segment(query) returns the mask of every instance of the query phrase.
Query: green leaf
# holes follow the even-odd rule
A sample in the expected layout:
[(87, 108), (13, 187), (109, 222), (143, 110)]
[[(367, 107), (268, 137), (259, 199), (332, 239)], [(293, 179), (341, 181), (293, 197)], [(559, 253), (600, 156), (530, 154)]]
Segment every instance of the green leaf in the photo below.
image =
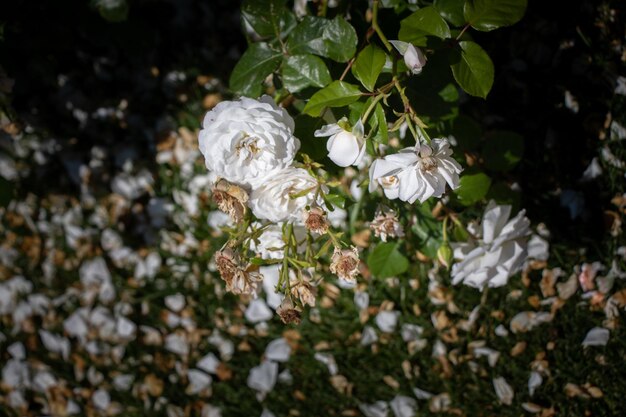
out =
[(401, 41), (412, 43), (419, 46), (426, 46), (426, 36), (434, 36), (443, 39), (451, 37), (449, 26), (434, 7), (429, 6), (418, 10), (414, 13), (401, 21), (401, 25), (398, 37)]
[(341, 107), (352, 103), (358, 100), (362, 94), (357, 86), (341, 81), (335, 81), (323, 89), (315, 93), (308, 102), (303, 110), (303, 112), (312, 116), (317, 117), (321, 115), (323, 109), (327, 107)]
[(378, 130), (375, 139), (380, 142), (384, 144), (388, 144), (388, 128), (385, 113), (383, 108), (381, 104), (378, 102), (375, 108), (374, 116), (376, 119), (378, 126)]
[(291, 33), (287, 40), (287, 47), (290, 54), (300, 54), (311, 53), (332, 59), (338, 62), (346, 62), (354, 56), (358, 39), (354, 28), (341, 17), (339, 16), (332, 20), (318, 17), (307, 16)]
[(382, 243), (376, 246), (373, 251), (369, 254), (367, 261), (368, 267), (373, 275), (381, 279), (399, 275), (400, 274), (407, 271), (409, 264), (408, 259), (398, 251), (399, 243)]
[(524, 150), (524, 138), (517, 133), (504, 131), (497, 131), (491, 133), (488, 137), (483, 149), (484, 164), (486, 168), (497, 171), (507, 171), (513, 168), (521, 160)]
[(451, 68), (455, 79), (462, 89), (472, 96), (486, 98), (493, 84), (494, 78), (494, 66), (488, 54), (476, 43), (469, 41), (459, 41), (460, 52), (457, 48), (451, 55)]
[(261, 84), (267, 76), (273, 72), (278, 66), (282, 58), (282, 54), (278, 51), (273, 50), (265, 43), (254, 43), (246, 51), (240, 59), (233, 70), (230, 79), (230, 88), (240, 94), (250, 97), (257, 97), (262, 93), (262, 88)]
[(121, 0), (113, 5), (112, 7), (107, 4), (103, 2), (98, 3), (98, 10), (101, 16), (106, 20), (110, 22), (121, 22), (127, 19), (129, 11), (129, 7), (126, 0)]
[(466, 21), (475, 29), (481, 31), (490, 31), (500, 27), (512, 25), (520, 20), (524, 15), (527, 5), (527, 0), (467, 0), (464, 7), (464, 16)]
[(332, 80), (326, 65), (322, 59), (310, 54), (303, 55), (294, 55), (287, 58), (284, 62), (282, 70), (284, 86), (291, 92), (297, 92), (303, 89), (311, 86), (321, 88), (329, 84)]
[(386, 62), (386, 54), (379, 48), (374, 45), (370, 44), (360, 52), (352, 67), (352, 72), (356, 78), (360, 81), (367, 90), (373, 91), (377, 80)]
[(286, 0), (245, 0), (241, 8), (242, 18), (251, 26), (258, 35), (264, 38), (273, 37), (279, 38), (292, 29), (297, 23), (295, 15), (288, 10), (285, 6)]
[(345, 208), (346, 202), (346, 198), (340, 195), (331, 193), (329, 194), (324, 194), (323, 197), (327, 205), (327, 207), (330, 211), (334, 211), (334, 208)]
[(478, 172), (473, 174), (466, 174), (461, 176), (460, 181), (460, 187), (455, 192), (460, 202), (467, 206), (471, 205), (483, 199), (489, 190), (491, 183), (491, 178), (482, 172)]
[(465, 0), (434, 0), (434, 6), (447, 21), (456, 26), (462, 26), (465, 22), (464, 12), (464, 8)]

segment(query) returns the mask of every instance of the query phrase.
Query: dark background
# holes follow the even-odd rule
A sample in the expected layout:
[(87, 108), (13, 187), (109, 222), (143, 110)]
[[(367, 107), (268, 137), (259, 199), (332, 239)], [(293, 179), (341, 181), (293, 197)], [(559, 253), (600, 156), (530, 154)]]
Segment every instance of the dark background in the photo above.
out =
[[(160, 135), (179, 124), (197, 124), (204, 110), (190, 104), (198, 93), (196, 76), (206, 75), (225, 80), (246, 45), (238, 14), (239, 2), (228, 0), (195, 1), (189, 0), (151, 1), (131, 1), (127, 18), (117, 24), (106, 21), (94, 6), (82, 1), (21, 1), (3, 3), (0, 19), (3, 24), (4, 39), (0, 44), (0, 63), (10, 78), (16, 80), (11, 96), (15, 119), (56, 139), (64, 147), (58, 158), (82, 158), (95, 143), (109, 150), (112, 167), (125, 161), (119, 154), (150, 166)], [(554, 233), (577, 244), (593, 242), (605, 233), (602, 206), (610, 196), (602, 184), (580, 182), (581, 175), (597, 152), (608, 112), (613, 111), (613, 117), (624, 122), (621, 99), (613, 99), (616, 80), (624, 65), (621, 49), (624, 36), (624, 1), (545, 1), (531, 0), (526, 17), (515, 26), (484, 34), (472, 33), (490, 54), (496, 66), (496, 81), (487, 101), (466, 98), (461, 110), (480, 121), (485, 130), (506, 129), (521, 133), (525, 138), (524, 162), (505, 180), (518, 183), (522, 190), (522, 206), (527, 208), (531, 219), (546, 222)], [(77, 187), (63, 171), (64, 162), (58, 160), (40, 169), (26, 186), (38, 193)], [(76, 118), (77, 109), (90, 114), (102, 107), (117, 107), (123, 100), (126, 104), (123, 121), (88, 117), (82, 122)], [(568, 209), (561, 205), (559, 193), (569, 189), (582, 205), (582, 213), (572, 218)], [(578, 114), (563, 105), (566, 90), (575, 97), (579, 105)], [(54, 172), (55, 181), (46, 181)], [(618, 14), (608, 13), (612, 7)]]

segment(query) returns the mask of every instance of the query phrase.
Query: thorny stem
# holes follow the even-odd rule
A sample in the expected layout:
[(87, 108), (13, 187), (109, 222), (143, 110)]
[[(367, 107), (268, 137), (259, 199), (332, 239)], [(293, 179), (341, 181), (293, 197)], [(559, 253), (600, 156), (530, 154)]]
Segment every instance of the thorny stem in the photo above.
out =
[(393, 50), (392, 46), (389, 42), (384, 34), (378, 24), (378, 16), (379, 0), (373, 0), (372, 19), (372, 27), (376, 32), (383, 43), (389, 52)]
[(287, 227), (287, 237), (285, 240), (285, 247), (283, 257), (283, 263), (280, 276), (278, 287), (282, 290), (283, 284), (286, 288), (286, 294), (290, 294), (289, 271), (289, 259), (290, 251), (294, 237), (293, 228), (293, 224), (289, 223)]
[(416, 124), (420, 131), (421, 135), (418, 135), (413, 125), (412, 117), (417, 117), (415, 112), (411, 105), (409, 100), (404, 91), (399, 81), (394, 79), (394, 84), (401, 97), (407, 114), (405, 119), (410, 130), (419, 145), (419, 143), (422, 136), (428, 143), (431, 143), (431, 138), (422, 126), (418, 122)]

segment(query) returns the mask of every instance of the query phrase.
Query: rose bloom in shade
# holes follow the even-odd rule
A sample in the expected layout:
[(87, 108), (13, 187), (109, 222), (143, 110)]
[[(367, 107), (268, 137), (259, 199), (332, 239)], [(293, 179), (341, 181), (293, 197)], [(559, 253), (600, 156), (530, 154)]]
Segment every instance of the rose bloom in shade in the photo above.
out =
[(455, 285), (460, 283), (483, 290), (484, 286), (495, 287), (500, 287), (505, 285), (510, 277), (520, 270), (527, 257), (527, 240), (530, 222), (525, 216), (525, 211), (521, 210), (515, 217), (509, 220), (511, 212), (511, 205), (497, 205), (491, 200), (484, 213), (481, 226), (469, 231), (478, 238), (462, 243), (453, 243), (454, 257), (460, 261), (454, 264), (452, 268), (452, 283)]
[(406, 65), (410, 69), (411, 73), (415, 75), (421, 73), (423, 68), (426, 64), (427, 60), (420, 48), (416, 47), (410, 43), (400, 41), (396, 40), (391, 40), (390, 42), (403, 56)]
[(291, 165), (301, 142), (293, 136), (294, 122), (286, 110), (277, 106), (269, 96), (263, 96), (259, 101), (245, 97), (235, 101), (223, 101), (205, 115), (202, 129), (199, 134), (199, 149), (205, 158), (206, 167), (217, 176), (242, 186), (253, 187), (269, 176)]
[(325, 126), (314, 133), (316, 137), (329, 137), (327, 143), (328, 157), (336, 164), (341, 167), (346, 167), (352, 165), (358, 165), (363, 158), (366, 149), (364, 135), (364, 126), (360, 119), (351, 130), (346, 129), (348, 122), (344, 116), (338, 123)]
[(446, 139), (433, 139), (430, 145), (424, 144), (406, 148), (395, 154), (388, 155), (383, 158), (375, 160), (370, 167), (370, 182), (369, 189), (372, 193), (378, 185), (382, 187), (386, 196), (391, 199), (398, 199), (412, 203), (419, 200), (421, 204), (430, 197), (441, 197), (445, 191), (446, 183), (454, 190), (459, 186), (459, 174), (462, 170), (459, 164), (451, 157), (452, 151)]
[[(279, 172), (255, 189), (250, 195), (249, 206), (256, 217), (274, 222), (302, 223), (305, 207), (313, 205), (318, 183), (305, 169), (290, 167)], [(303, 192), (305, 194), (294, 198), (291, 197)]]

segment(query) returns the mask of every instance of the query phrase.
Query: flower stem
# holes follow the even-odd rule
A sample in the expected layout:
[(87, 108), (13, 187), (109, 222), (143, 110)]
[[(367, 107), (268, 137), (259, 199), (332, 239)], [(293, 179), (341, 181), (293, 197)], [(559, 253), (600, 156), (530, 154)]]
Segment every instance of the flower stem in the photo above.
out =
[(372, 27), (376, 32), (383, 43), (389, 52), (393, 50), (392, 46), (389, 42), (384, 34), (378, 24), (378, 16), (379, 0), (373, 0), (372, 19)]
[(371, 113), (379, 102), (385, 97), (385, 94), (380, 93), (382, 94), (377, 95), (372, 101), (370, 105), (366, 111), (363, 115), (361, 119), (363, 124), (364, 124), (368, 121), (367, 120)]

